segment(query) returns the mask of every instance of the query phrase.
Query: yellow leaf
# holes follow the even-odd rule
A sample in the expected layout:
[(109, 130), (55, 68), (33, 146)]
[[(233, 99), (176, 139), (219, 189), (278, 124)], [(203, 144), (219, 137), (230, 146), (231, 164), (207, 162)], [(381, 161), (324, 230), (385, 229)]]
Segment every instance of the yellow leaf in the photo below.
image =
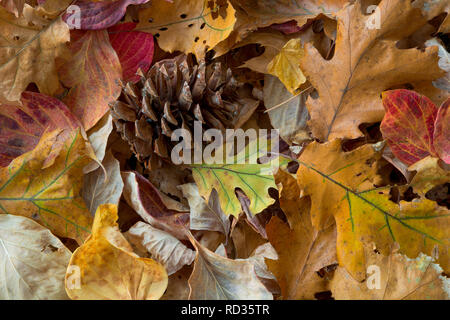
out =
[[(300, 166), (297, 174), (299, 186), (305, 196), (310, 196), (312, 202), (313, 222), (318, 228), (331, 215), (335, 217), (337, 228), (337, 250), (338, 262), (356, 279), (360, 281), (366, 277), (366, 265), (363, 244), (374, 242), (381, 253), (389, 254), (393, 243), (397, 242), (400, 246), (399, 252), (411, 258), (416, 258), (421, 252), (431, 256), (436, 251), (439, 257), (437, 261), (447, 273), (449, 269), (449, 244), (448, 231), (450, 227), (450, 211), (434, 202), (423, 197), (410, 202), (406, 201), (394, 202), (390, 200), (390, 187), (377, 187), (369, 180), (375, 178), (376, 173), (373, 168), (380, 155), (372, 150), (372, 145), (365, 145), (350, 152), (342, 152), (339, 139), (324, 144), (314, 143), (308, 145), (299, 159)], [(431, 184), (421, 192), (429, 191)]]
[(163, 266), (152, 259), (140, 258), (133, 253), (130, 245), (120, 232), (116, 222), (118, 218), (117, 205), (103, 204), (98, 207), (92, 230), (92, 234), (83, 245), (76, 250), (71, 259), (66, 277), (66, 291), (71, 299), (81, 299), (144, 300), (160, 299), (167, 287), (168, 277)]
[(75, 239), (81, 244), (88, 235), (92, 221), (90, 214), (85, 205), (80, 193), (83, 180), (83, 168), (94, 157), (91, 147), (83, 138), (79, 129), (70, 132), (59, 130), (44, 134), (40, 141), (34, 150), (24, 154), (12, 161), (8, 167), (0, 169), (0, 212), (9, 214), (20, 215), (32, 218), (37, 222), (48, 228), (56, 235)]
[(284, 46), (278, 54), (269, 64), (267, 68), (269, 73), (279, 78), (290, 92), (294, 94), (297, 89), (306, 81), (306, 79), (300, 68), (300, 60), (304, 54), (301, 41), (300, 39), (290, 39)]
[(17, 18), (0, 6), (0, 100), (18, 101), (21, 94), (31, 82), (35, 82), (41, 93), (52, 95), (62, 91), (58, 78), (55, 63), (55, 58), (65, 56), (68, 52), (65, 45), (70, 39), (69, 27), (64, 23), (60, 17), (50, 21), (45, 19), (34, 9), (27, 5), (24, 9), (24, 16)]
[(206, 50), (212, 48), (221, 41), (227, 38), (233, 29), (234, 24), (236, 20), (235, 15), (235, 10), (229, 1), (215, 0), (206, 0), (202, 1), (198, 0), (175, 0), (171, 2), (164, 0), (153, 0), (149, 7), (140, 11), (137, 30), (152, 33), (157, 37), (158, 45), (164, 50), (169, 52), (180, 51), (187, 53), (193, 53), (198, 57), (203, 57)]

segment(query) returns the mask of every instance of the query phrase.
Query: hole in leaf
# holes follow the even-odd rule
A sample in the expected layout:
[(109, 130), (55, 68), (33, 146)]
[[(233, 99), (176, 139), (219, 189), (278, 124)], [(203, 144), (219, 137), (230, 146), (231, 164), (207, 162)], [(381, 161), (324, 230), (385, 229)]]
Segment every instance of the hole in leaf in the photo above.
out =
[(180, 18), (185, 19), (187, 16), (187, 14), (184, 14), (184, 13), (180, 15)]
[(192, 23), (188, 25), (189, 28), (193, 27), (194, 24)]
[(202, 23), (202, 26), (201, 24), (200, 29), (204, 29), (204, 28), (206, 25), (206, 23)]
[(450, 208), (450, 183), (446, 183), (434, 187), (428, 191), (425, 195), (426, 198), (430, 200), (436, 201), (439, 205), (444, 206), (446, 206), (449, 210)]
[(165, 31), (169, 29), (167, 27), (163, 27), (158, 30), (163, 31)]
[(200, 37), (196, 37), (194, 41), (194, 42), (198, 42), (199, 38)]
[(153, 21), (153, 18), (149, 18), (148, 21), (150, 23), (154, 22)]

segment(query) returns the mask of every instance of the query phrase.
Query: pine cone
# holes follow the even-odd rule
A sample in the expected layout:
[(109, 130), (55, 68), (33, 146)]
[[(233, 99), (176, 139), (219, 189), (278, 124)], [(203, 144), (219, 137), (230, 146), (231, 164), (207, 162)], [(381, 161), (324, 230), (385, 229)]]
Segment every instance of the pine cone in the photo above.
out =
[(233, 77), (230, 69), (224, 72), (219, 62), (208, 66), (203, 59), (197, 64), (194, 57), (182, 54), (172, 59), (161, 60), (152, 67), (146, 75), (140, 72), (141, 80), (135, 84), (131, 83), (123, 84), (122, 97), (111, 106), (111, 113), (115, 124), (123, 139), (127, 141), (139, 161), (145, 162), (154, 155), (164, 158), (170, 158), (170, 151), (177, 142), (171, 142), (172, 131), (180, 127), (189, 130), (193, 133), (194, 121), (200, 121), (204, 130), (211, 128), (216, 128), (223, 131), (227, 128), (239, 128), (252, 114), (260, 102), (251, 96), (251, 89), (236, 81)]

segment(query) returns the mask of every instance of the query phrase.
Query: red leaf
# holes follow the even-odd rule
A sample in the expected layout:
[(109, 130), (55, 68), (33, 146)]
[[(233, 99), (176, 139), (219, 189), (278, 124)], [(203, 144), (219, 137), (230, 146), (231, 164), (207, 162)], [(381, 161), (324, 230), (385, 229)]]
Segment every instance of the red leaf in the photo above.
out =
[[(128, 5), (133, 4), (142, 4), (147, 2), (150, 0), (120, 0), (113, 2), (109, 1), (93, 2), (85, 0), (79, 0), (74, 3), (81, 8), (81, 30), (94, 30), (105, 29), (114, 25), (120, 21), (125, 14)], [(66, 14), (62, 17), (66, 22), (70, 15)]]
[(158, 190), (152, 183), (136, 172), (123, 172), (122, 175), (124, 182), (124, 192), (123, 194), (129, 206), (133, 208), (145, 221), (155, 227), (168, 232), (180, 239), (186, 239), (185, 228), (189, 228), (189, 212), (181, 212), (173, 210), (167, 208)]
[[(103, 31), (87, 31), (75, 41), (71, 42), (70, 46), (73, 56), (67, 61), (59, 67), (59, 75), (61, 80), (66, 86), (71, 88), (68, 95), (63, 100), (71, 110), (81, 121), (85, 129), (87, 130), (94, 126), (109, 109), (109, 103), (114, 102), (119, 96), (121, 92), (121, 88), (118, 82), (122, 76), (121, 68), (119, 59), (116, 53), (110, 44), (107, 32)], [(79, 35), (79, 32), (73, 34)]]
[(139, 80), (139, 76), (136, 75), (136, 71), (141, 68), (143, 72), (147, 72), (150, 67), (152, 61), (154, 50), (154, 40), (152, 34), (136, 31), (131, 31), (136, 27), (136, 23), (124, 23), (112, 27), (108, 29), (111, 44), (118, 56), (122, 66), (123, 74), (123, 80), (127, 82), (129, 81), (136, 82)]
[(387, 91), (382, 93), (382, 100), (386, 113), (381, 123), (380, 128), (384, 138), (386, 139), (392, 151), (397, 158), (406, 164), (411, 165), (427, 156), (436, 154), (433, 145), (433, 139), (434, 125), (437, 114), (437, 108), (431, 100), (413, 91), (402, 89)]
[(434, 138), (434, 146), (436, 151), (439, 156), (445, 163), (450, 164), (450, 114), (449, 110), (450, 102), (450, 98), (448, 98), (441, 106), (438, 111), (438, 112), (435, 124), (434, 133), (433, 140)]
[(54, 98), (40, 93), (30, 92), (22, 92), (21, 105), (17, 106), (11, 105), (0, 105), (0, 166), (6, 166), (15, 158), (28, 151), (32, 150), (37, 144), (41, 136), (46, 129), (53, 130), (59, 128), (70, 128), (74, 129), (80, 126), (80, 123), (70, 111), (65, 104)]

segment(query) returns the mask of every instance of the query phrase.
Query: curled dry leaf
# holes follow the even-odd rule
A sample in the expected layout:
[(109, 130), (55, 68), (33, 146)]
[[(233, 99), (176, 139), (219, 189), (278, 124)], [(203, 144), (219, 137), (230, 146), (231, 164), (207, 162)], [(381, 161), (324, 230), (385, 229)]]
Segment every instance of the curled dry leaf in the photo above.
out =
[(0, 299), (26, 300), (67, 299), (64, 287), (64, 275), (72, 253), (50, 231), (28, 218), (0, 213), (0, 266), (3, 271), (0, 275)]
[(55, 98), (43, 94), (26, 91), (21, 95), (21, 104), (17, 105), (7, 104), (0, 104), (0, 166), (5, 167), (15, 158), (28, 151), (32, 150), (38, 143), (45, 130), (52, 131), (56, 129), (75, 129), (80, 126), (80, 123), (65, 105)]
[(384, 111), (379, 96), (381, 92), (392, 87), (410, 83), (417, 91), (421, 92), (421, 84), (443, 77), (444, 73), (438, 66), (438, 47), (431, 47), (421, 50), (415, 48), (407, 49), (399, 49), (396, 45), (397, 41), (408, 36), (425, 24), (426, 20), (417, 9), (413, 8), (409, 0), (390, 1), (383, 0), (379, 3), (377, 11), (380, 16), (380, 28), (368, 28), (370, 15), (363, 15), (364, 9), (359, 1), (346, 6), (336, 14), (338, 23), (335, 53), (331, 60), (326, 60), (310, 42), (304, 45), (305, 54), (300, 60), (301, 69), (318, 93), (318, 99), (311, 97), (306, 101), (311, 118), (309, 124), (315, 137), (321, 140), (331, 140), (335, 138), (355, 138), (363, 136), (358, 127), (361, 123), (371, 123), (381, 121)]
[(305, 104), (309, 94), (308, 90), (294, 97), (277, 78), (266, 74), (264, 81), (264, 105), (268, 112), (272, 126), (279, 131), (281, 138), (290, 144), (295, 143), (299, 143), (305, 140), (309, 139), (309, 134), (307, 124), (309, 118), (309, 114)]
[(185, 234), (183, 226), (189, 226), (189, 212), (181, 212), (170, 209), (167, 208), (157, 189), (146, 179), (137, 173), (133, 172), (123, 172), (122, 175), (125, 186), (124, 187), (124, 196), (127, 202), (142, 218), (146, 222), (155, 227), (170, 233), (179, 239), (185, 239)]
[(58, 72), (64, 85), (71, 88), (68, 94), (63, 100), (71, 110), (80, 120), (86, 130), (92, 128), (103, 116), (109, 110), (109, 103), (114, 102), (119, 96), (121, 92), (121, 88), (118, 82), (122, 76), (122, 70), (118, 56), (110, 44), (107, 31), (104, 30), (100, 31), (88, 31), (84, 33), (73, 34), (80, 37), (70, 43), (70, 49), (72, 53), (72, 57), (61, 63)]
[(164, 0), (153, 0), (148, 8), (142, 10), (139, 14), (139, 22), (137, 30), (152, 33), (157, 37), (159, 47), (168, 52), (181, 51), (185, 53), (193, 53), (198, 57), (203, 57), (206, 51), (212, 48), (218, 43), (226, 38), (232, 30), (236, 20), (235, 15), (235, 11), (229, 0), (221, 1), (199, 0), (175, 0), (171, 3)]
[(32, 81), (37, 85), (41, 93), (51, 95), (62, 92), (62, 88), (59, 81), (54, 58), (62, 58), (68, 54), (65, 44), (70, 40), (69, 27), (59, 18), (49, 21), (40, 16), (36, 10), (27, 5), (24, 9), (24, 15), (18, 18), (0, 6), (0, 101), (20, 101), (21, 94)]
[(25, 216), (33, 219), (37, 222), (51, 230), (55, 235), (75, 239), (80, 245), (89, 235), (92, 220), (91, 216), (80, 195), (80, 191), (83, 181), (83, 167), (95, 157), (89, 145), (82, 136), (79, 129), (69, 133), (59, 130), (44, 134), (35, 149), (13, 160), (7, 168), (0, 168), (0, 209), (2, 213)]
[(390, 256), (385, 256), (378, 253), (366, 246), (365, 251), (366, 260), (368, 265), (372, 266), (366, 282), (359, 282), (352, 278), (344, 268), (338, 267), (330, 284), (330, 288), (335, 299), (342, 300), (354, 299), (361, 300), (450, 300), (450, 280), (442, 275), (442, 268), (437, 264), (433, 263), (434, 259), (421, 253), (416, 259), (410, 259), (394, 251)]
[(232, 260), (221, 256), (205, 248), (190, 235), (189, 237), (197, 252), (193, 271), (189, 280), (190, 290), (189, 299), (196, 300), (264, 300), (274, 299), (272, 295), (264, 286), (256, 276), (254, 265), (250, 262), (245, 260)]
[(85, 175), (82, 192), (83, 198), (93, 217), (99, 205), (104, 204), (114, 204), (118, 205), (121, 197), (124, 185), (120, 171), (120, 165), (119, 163), (109, 151), (102, 162), (102, 166), (91, 172)]
[(109, 112), (98, 121), (96, 125), (87, 132), (89, 141), (93, 149), (96, 156), (98, 162), (93, 162), (84, 168), (84, 172), (88, 173), (98, 168), (100, 163), (104, 159), (109, 137), (111, 133), (113, 128), (112, 118)]
[(288, 220), (288, 225), (277, 217), (273, 217), (266, 228), (269, 240), (279, 255), (278, 260), (266, 260), (269, 270), (274, 273), (280, 286), (283, 299), (315, 299), (315, 294), (328, 290), (328, 282), (326, 278), (318, 275), (318, 271), (325, 267), (336, 263), (336, 226), (332, 220), (323, 230), (316, 229), (311, 222), (311, 201), (308, 197), (300, 198), (300, 190), (294, 177), (280, 170), (277, 174), (276, 179), (282, 186), (280, 197), (280, 205)]
[(190, 183), (179, 186), (184, 196), (188, 200), (190, 208), (190, 230), (201, 230), (218, 231), (223, 233), (228, 238), (230, 230), (230, 224), (229, 217), (224, 214), (220, 207), (219, 198), (217, 193), (214, 189), (211, 193), (208, 202), (200, 195), (197, 187), (195, 183)]
[[(396, 241), (400, 246), (399, 252), (411, 258), (416, 258), (421, 252), (428, 255), (438, 254), (437, 261), (447, 273), (449, 269), (449, 246), (448, 231), (450, 220), (449, 210), (433, 201), (421, 196), (413, 201), (402, 200), (398, 203), (392, 201), (390, 195), (390, 186), (375, 187), (371, 180), (375, 178), (375, 163), (380, 156), (371, 145), (365, 145), (349, 152), (342, 152), (340, 140), (335, 140), (324, 144), (314, 142), (307, 146), (299, 159), (300, 166), (297, 174), (299, 186), (304, 196), (310, 196), (312, 203), (311, 211), (314, 226), (320, 227), (325, 219), (333, 215), (337, 226), (337, 253), (338, 261), (355, 279), (362, 281), (366, 275), (366, 264), (363, 243), (374, 242), (381, 253), (386, 255), (390, 254), (391, 247)], [(422, 175), (426, 181), (412, 181), (411, 186), (421, 187), (421, 193), (424, 194), (443, 180), (448, 181), (449, 175), (442, 170), (436, 178), (433, 173), (440, 171), (436, 169)], [(429, 166), (423, 166), (428, 170)]]
[[(97, 299), (128, 300), (149, 300), (160, 299), (167, 287), (167, 274), (163, 266), (151, 259), (140, 258), (132, 252), (130, 246), (119, 230), (116, 222), (118, 218), (117, 205), (100, 205), (96, 213), (91, 235), (83, 245), (75, 251), (71, 259), (66, 277), (66, 291), (71, 299), (80, 299), (84, 300)], [(80, 279), (74, 279), (77, 275)]]
[(150, 253), (151, 257), (162, 264), (165, 268), (169, 276), (180, 270), (183, 266), (192, 264), (195, 258), (195, 252), (184, 245), (178, 239), (166, 232), (153, 227), (148, 224), (141, 222), (137, 222), (126, 234), (128, 240), (134, 245), (142, 251)]

